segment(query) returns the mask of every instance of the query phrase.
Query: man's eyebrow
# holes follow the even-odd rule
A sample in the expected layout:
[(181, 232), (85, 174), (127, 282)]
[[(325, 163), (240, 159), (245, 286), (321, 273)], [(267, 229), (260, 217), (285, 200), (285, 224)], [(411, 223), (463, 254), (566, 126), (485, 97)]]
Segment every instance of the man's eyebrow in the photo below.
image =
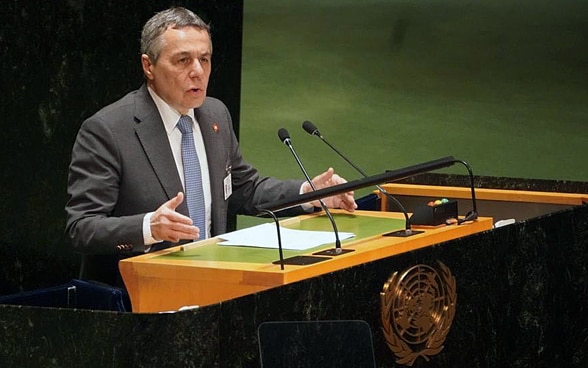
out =
[(179, 51), (173, 54), (175, 56), (189, 56), (190, 54), (190, 52), (186, 51)]
[[(188, 56), (192, 56), (192, 53), (188, 51), (179, 51), (173, 54), (174, 57)], [(208, 51), (205, 52), (197, 55), (199, 56), (197, 57), (210, 57), (212, 56), (212, 52)]]

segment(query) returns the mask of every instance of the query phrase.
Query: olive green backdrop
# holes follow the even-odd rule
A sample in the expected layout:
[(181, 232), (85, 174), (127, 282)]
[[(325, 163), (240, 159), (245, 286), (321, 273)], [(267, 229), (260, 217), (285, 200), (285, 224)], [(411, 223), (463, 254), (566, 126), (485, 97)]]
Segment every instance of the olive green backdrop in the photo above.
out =
[[(477, 175), (588, 181), (587, 158), (588, 146), (588, 3), (580, 0), (547, 1), (526, 0), (516, 1), (420, 0), (416, 1), (382, 0), (354, 1), (348, 0), (245, 1), (240, 138), (245, 156), (266, 174), (284, 177), (301, 176), (300, 171), (289, 150), (279, 142), (276, 133), (281, 126), (289, 130), (296, 150), (312, 176), (331, 166), (352, 180), (359, 176), (316, 138), (306, 134), (300, 127), (304, 119), (313, 121), (327, 139), (367, 172), (373, 174), (449, 155), (468, 161)], [(251, 220), (239, 218), (239, 225), (249, 224)]]

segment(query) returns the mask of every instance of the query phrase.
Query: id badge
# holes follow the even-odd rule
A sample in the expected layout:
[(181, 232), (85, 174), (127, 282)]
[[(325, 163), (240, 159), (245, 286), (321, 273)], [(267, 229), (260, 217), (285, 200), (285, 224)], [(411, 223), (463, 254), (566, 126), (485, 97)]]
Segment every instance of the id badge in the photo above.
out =
[(224, 199), (227, 200), (232, 194), (232, 184), (231, 167), (229, 166), (226, 171), (227, 171), (227, 175), (224, 179), (223, 183), (224, 191)]

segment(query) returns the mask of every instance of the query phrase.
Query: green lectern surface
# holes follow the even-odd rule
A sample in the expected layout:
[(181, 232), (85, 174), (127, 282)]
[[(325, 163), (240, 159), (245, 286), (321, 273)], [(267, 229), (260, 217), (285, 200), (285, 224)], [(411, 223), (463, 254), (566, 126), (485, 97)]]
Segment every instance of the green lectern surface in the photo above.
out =
[[(230, 246), (223, 246), (216, 244), (210, 244), (183, 251), (178, 251), (156, 257), (164, 259), (183, 259), (207, 261), (270, 263), (279, 258), (277, 249)], [(405, 220), (397, 219), (363, 216), (357, 216), (353, 214), (333, 214), (339, 232), (354, 232), (355, 237), (341, 242), (343, 246), (348, 243), (390, 231), (404, 228)], [(282, 226), (297, 230), (332, 231), (333, 227), (325, 215), (309, 218), (298, 221), (287, 222)], [(334, 243), (334, 238), (332, 243), (322, 245), (311, 249), (299, 251), (285, 250), (283, 252), (285, 258), (297, 255), (308, 254), (316, 251), (333, 247)]]

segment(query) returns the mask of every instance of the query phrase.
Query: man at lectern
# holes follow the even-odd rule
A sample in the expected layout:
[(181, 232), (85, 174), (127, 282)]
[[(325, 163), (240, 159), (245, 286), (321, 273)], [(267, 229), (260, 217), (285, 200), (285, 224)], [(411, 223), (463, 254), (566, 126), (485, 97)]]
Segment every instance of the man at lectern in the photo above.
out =
[[(144, 26), (141, 37), (141, 63), (145, 79), (144, 85), (96, 113), (82, 124), (73, 147), (68, 179), (68, 192), (66, 232), (71, 239), (76, 250), (83, 255), (80, 277), (119, 286), (123, 285), (118, 269), (120, 259), (180, 243), (217, 235), (226, 232), (228, 214), (253, 214), (258, 205), (313, 190), (307, 182), (300, 180), (281, 180), (262, 176), (242, 158), (227, 107), (217, 99), (205, 96), (211, 69), (212, 44), (209, 26), (190, 10), (176, 7), (155, 14)], [(352, 192), (325, 199), (326, 206), (353, 211), (356, 207)], [(317, 189), (346, 182), (330, 169), (312, 180)], [(287, 216), (311, 211), (315, 203), (290, 209)]]

